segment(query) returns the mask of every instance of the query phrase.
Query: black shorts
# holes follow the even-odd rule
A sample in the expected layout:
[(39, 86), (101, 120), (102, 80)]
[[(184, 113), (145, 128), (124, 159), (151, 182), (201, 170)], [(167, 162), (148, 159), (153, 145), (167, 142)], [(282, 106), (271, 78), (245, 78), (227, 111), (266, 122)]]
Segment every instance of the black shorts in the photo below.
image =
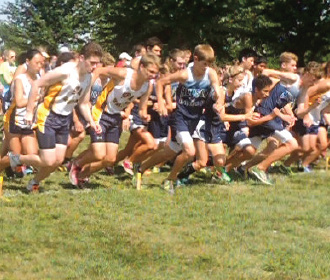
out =
[(100, 120), (99, 123), (102, 129), (102, 133), (98, 134), (93, 130), (90, 131), (91, 143), (114, 143), (119, 144), (119, 140), (121, 135), (122, 129), (122, 118), (120, 114), (110, 114), (106, 112), (103, 112)]
[(40, 149), (51, 149), (55, 148), (57, 144), (67, 145), (68, 141), (69, 131), (72, 118), (72, 114), (66, 116), (57, 114), (51, 111), (50, 111), (48, 116), (47, 116), (43, 127), (39, 126), (37, 130), (37, 134), (38, 144)]

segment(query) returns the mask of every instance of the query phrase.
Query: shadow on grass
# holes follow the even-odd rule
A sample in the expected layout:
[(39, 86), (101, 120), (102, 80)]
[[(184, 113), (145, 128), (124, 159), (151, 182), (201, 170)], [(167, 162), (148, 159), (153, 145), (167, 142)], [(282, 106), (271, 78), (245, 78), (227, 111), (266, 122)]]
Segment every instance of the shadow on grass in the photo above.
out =
[(67, 190), (71, 190), (88, 189), (96, 189), (103, 188), (105, 187), (101, 184), (99, 183), (95, 183), (91, 182), (93, 183), (86, 183), (83, 188), (79, 188), (78, 186), (75, 186), (70, 183), (62, 183), (58, 184), (64, 189)]

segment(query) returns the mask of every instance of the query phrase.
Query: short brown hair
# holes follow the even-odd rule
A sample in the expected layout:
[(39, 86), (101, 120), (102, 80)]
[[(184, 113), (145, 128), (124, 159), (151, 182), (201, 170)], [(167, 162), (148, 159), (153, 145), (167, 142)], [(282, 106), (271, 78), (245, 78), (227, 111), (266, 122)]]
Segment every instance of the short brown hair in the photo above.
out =
[(210, 63), (214, 62), (215, 58), (214, 51), (212, 47), (210, 45), (206, 44), (199, 44), (201, 45), (197, 45), (194, 50), (194, 54), (193, 55), (197, 57), (199, 61), (206, 61)]
[(281, 65), (283, 63), (288, 63), (292, 60), (296, 61), (297, 63), (298, 61), (298, 57), (294, 53), (288, 52), (283, 52), (280, 56), (280, 61)]
[(146, 44), (147, 48), (153, 49), (152, 48), (157, 45), (158, 46), (161, 48), (163, 48), (163, 44), (159, 38), (157, 37), (152, 37), (148, 39), (147, 38)]
[(177, 48), (173, 49), (169, 52), (169, 53), (168, 57), (173, 60), (176, 61), (177, 58), (180, 57), (184, 58), (185, 56), (185, 55), (184, 51), (181, 50)]
[(90, 58), (92, 56), (96, 56), (101, 58), (103, 54), (102, 47), (98, 44), (94, 42), (90, 42), (86, 44), (81, 48), (80, 55), (83, 55), (85, 58), (86, 59)]

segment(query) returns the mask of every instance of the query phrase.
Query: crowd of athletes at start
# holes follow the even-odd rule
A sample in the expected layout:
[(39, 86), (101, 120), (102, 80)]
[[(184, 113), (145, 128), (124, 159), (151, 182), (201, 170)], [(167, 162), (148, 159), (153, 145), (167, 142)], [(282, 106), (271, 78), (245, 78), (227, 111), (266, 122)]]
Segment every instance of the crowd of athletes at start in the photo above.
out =
[[(192, 50), (172, 49), (166, 57), (162, 57), (163, 43), (156, 37), (151, 37), (143, 44), (134, 45), (132, 56), (125, 52), (121, 53), (117, 63), (112, 55), (103, 51), (99, 44), (91, 42), (83, 46), (78, 54), (64, 47), (57, 56), (49, 56), (44, 50), (30, 49), (17, 58), (14, 50), (6, 50), (0, 66), (0, 87), (3, 118), (3, 139), (0, 164), (0, 171), (6, 171), (7, 177), (14, 176), (19, 177), (31, 173), (33, 177), (26, 186), (27, 192), (37, 192), (41, 182), (56, 170), (68, 171), (70, 183), (82, 189), (92, 179), (91, 174), (106, 169), (108, 176), (115, 176), (116, 165), (120, 164), (132, 177), (132, 184), (140, 190), (145, 176), (151, 172), (161, 172), (163, 165), (170, 165), (170, 171), (166, 179), (158, 184), (172, 195), (178, 187), (194, 182), (194, 172), (205, 173), (205, 182), (224, 185), (236, 180), (253, 179), (269, 185), (274, 184), (269, 176), (269, 172), (279, 172), (289, 175), (293, 172), (313, 172), (311, 166), (327, 153), (330, 95), (330, 63), (308, 62), (303, 69), (297, 68), (298, 57), (293, 53), (285, 52), (279, 56), (280, 69), (267, 68), (267, 60), (250, 49), (243, 49), (235, 63), (221, 67), (216, 64), (214, 50), (209, 44), (199, 44)], [(74, 153), (88, 133), (90, 137), (90, 145), (80, 154)], [(123, 130), (128, 130), (130, 134), (125, 147), (119, 151), (119, 140)], [(298, 168), (290, 168), (298, 162)]]

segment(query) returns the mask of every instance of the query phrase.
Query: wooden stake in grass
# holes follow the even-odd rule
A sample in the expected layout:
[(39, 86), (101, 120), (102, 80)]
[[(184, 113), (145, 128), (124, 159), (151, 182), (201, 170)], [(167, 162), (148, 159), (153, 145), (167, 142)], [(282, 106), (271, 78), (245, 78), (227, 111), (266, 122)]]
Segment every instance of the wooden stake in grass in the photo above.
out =
[(142, 182), (141, 173), (139, 172), (135, 175), (137, 176), (136, 179), (136, 186), (138, 191), (142, 190), (141, 189), (141, 180)]
[(3, 183), (3, 176), (0, 176), (0, 197), (4, 196), (3, 195), (3, 191), (2, 187)]

